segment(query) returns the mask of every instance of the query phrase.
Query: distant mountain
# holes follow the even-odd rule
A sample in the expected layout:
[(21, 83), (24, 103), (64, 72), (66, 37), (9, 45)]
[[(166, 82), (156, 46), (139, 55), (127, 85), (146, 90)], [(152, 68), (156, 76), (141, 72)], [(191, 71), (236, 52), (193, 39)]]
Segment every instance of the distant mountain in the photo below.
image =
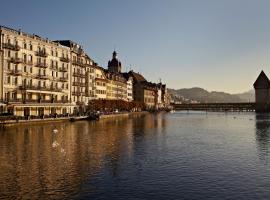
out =
[(248, 91), (243, 93), (235, 94), (237, 96), (244, 102), (255, 102), (255, 90), (250, 90)]
[(168, 89), (168, 91), (173, 101), (177, 102), (188, 103), (196, 102), (207, 103), (215, 103), (213, 102), (221, 103), (232, 102), (230, 103), (237, 102), (253, 102), (254, 100), (254, 91), (249, 91), (244, 93), (238, 94), (231, 94), (223, 92), (219, 92), (215, 91), (210, 92), (202, 88), (196, 87), (192, 88), (187, 88), (175, 90), (176, 89)]

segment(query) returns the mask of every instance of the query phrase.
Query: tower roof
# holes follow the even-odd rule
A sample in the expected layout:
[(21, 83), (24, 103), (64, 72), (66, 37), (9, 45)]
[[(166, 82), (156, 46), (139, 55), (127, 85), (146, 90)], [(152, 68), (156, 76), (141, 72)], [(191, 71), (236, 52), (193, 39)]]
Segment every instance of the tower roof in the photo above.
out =
[(254, 83), (253, 85), (255, 89), (266, 89), (270, 88), (270, 81), (267, 76), (264, 72), (263, 69)]
[(117, 72), (120, 73), (121, 71), (121, 62), (118, 60), (116, 51), (114, 51), (112, 56), (112, 60), (108, 61), (108, 67), (109, 71), (113, 72)]

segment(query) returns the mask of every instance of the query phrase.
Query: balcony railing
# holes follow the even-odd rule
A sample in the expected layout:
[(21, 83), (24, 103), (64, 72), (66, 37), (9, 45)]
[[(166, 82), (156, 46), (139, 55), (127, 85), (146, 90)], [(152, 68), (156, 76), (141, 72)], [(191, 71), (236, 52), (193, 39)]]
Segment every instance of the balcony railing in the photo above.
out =
[(58, 69), (60, 70), (58, 71), (63, 72), (67, 72), (69, 70), (66, 68), (62, 68), (64, 67)]
[(4, 43), (3, 44), (3, 48), (10, 49), (10, 50), (19, 51), (20, 50), (20, 46), (16, 44)]
[(17, 76), (22, 75), (22, 71), (20, 70), (9, 70), (8, 74), (9, 73), (11, 75)]
[(62, 92), (62, 88), (55, 87), (51, 86), (50, 89), (50, 91), (61, 92)]
[(4, 99), (0, 102), (11, 103), (69, 103), (69, 100), (63, 99), (65, 100), (60, 100), (48, 99), (44, 100), (46, 99), (23, 99), (15, 98), (17, 99), (12, 99), (8, 98), (10, 99)]
[(60, 77), (59, 81), (60, 80), (62, 82), (67, 82), (68, 80), (68, 78), (66, 77)]
[(75, 86), (85, 87), (85, 83), (79, 82), (73, 82), (72, 85)]
[(22, 63), (28, 65), (33, 65), (33, 61), (23, 60), (22, 59)]
[(41, 90), (45, 91), (49, 91), (62, 92), (62, 89), (60, 88), (51, 86), (51, 87), (44, 86), (28, 85), (22, 85), (24, 86), (19, 86), (19, 89), (22, 90), (36, 90), (43, 91)]
[(58, 70), (58, 66), (54, 65), (50, 65), (50, 69), (54, 70)]
[(12, 63), (18, 64), (22, 62), (22, 59), (17, 57), (12, 57), (12, 59), (11, 57), (9, 61)]
[(45, 63), (39, 62), (37, 62), (35, 66), (38, 67), (43, 68), (47, 68), (49, 66)]
[(36, 77), (38, 79), (48, 79), (49, 77), (47, 75), (41, 74), (37, 74)]
[(80, 77), (84, 78), (85, 76), (86, 75), (81, 73), (75, 72), (73, 72), (73, 76)]
[(43, 57), (47, 57), (49, 55), (44, 51), (37, 51), (36, 54), (36, 56)]
[(76, 91), (71, 93), (73, 94), (71, 95), (76, 96), (85, 96), (86, 95), (85, 92), (80, 92)]
[(61, 57), (60, 60), (60, 61), (68, 63), (70, 60), (70, 59), (65, 57)]
[(77, 65), (83, 67), (85, 67), (85, 64), (81, 62), (75, 60), (73, 61), (72, 62), (73, 65)]

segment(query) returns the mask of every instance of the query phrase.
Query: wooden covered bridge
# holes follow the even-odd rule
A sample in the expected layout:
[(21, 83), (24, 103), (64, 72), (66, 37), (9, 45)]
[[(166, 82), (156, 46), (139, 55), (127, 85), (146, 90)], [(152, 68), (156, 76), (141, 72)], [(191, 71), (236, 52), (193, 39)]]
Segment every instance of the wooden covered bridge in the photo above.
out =
[(256, 105), (256, 103), (251, 103), (247, 102), (249, 103), (206, 103), (180, 104), (172, 104), (174, 110), (189, 110), (208, 111), (220, 111), (224, 112), (231, 111), (239, 111), (244, 112), (251, 111), (255, 111)]

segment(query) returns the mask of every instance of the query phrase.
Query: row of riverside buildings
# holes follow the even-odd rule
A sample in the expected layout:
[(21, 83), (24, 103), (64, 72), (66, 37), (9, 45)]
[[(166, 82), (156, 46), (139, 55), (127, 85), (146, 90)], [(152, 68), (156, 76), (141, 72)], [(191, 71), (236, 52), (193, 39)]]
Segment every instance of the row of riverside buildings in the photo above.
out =
[(114, 50), (112, 58), (108, 63), (108, 68), (105, 69), (97, 64), (84, 50), (81, 45), (69, 40), (62, 40), (52, 41), (43, 38), (37, 35), (25, 33), (20, 30), (16, 30), (0, 25), (0, 108), (0, 113), (9, 113), (18, 116), (33, 116), (74, 114), (85, 108), (91, 100), (105, 99), (108, 100), (121, 100), (129, 102), (136, 101), (144, 104), (146, 108), (151, 109), (163, 108), (169, 105), (169, 96), (167, 93), (166, 85), (161, 83), (153, 83), (148, 81), (140, 74), (132, 71), (121, 73), (122, 66)]

